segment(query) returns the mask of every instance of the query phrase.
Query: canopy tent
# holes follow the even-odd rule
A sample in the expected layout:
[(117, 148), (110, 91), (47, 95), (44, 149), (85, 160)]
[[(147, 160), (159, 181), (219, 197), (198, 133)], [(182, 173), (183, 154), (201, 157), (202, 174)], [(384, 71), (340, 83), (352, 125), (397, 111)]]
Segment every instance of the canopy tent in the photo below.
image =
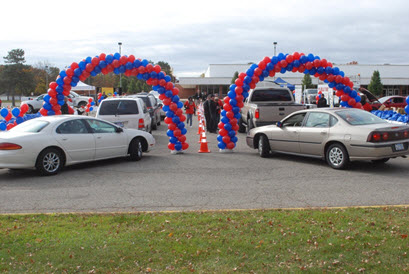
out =
[(296, 90), (295, 89), (295, 85), (293, 85), (283, 80), (282, 78), (278, 77), (274, 82), (282, 87), (286, 87), (288, 88), (292, 91)]
[(97, 87), (89, 85), (84, 83), (81, 81), (80, 80), (77, 84), (77, 86), (71, 88), (71, 90), (76, 92), (79, 91), (95, 91)]

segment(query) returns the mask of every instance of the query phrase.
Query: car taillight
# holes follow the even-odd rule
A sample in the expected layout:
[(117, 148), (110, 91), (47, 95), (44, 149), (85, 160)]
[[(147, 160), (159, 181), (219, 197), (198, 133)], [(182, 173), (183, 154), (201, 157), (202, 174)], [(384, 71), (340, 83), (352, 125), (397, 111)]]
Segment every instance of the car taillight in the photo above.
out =
[(260, 117), (259, 109), (256, 109), (255, 112), (255, 119), (259, 119)]
[(405, 130), (403, 134), (404, 138), (408, 138), (409, 136), (409, 131), (407, 130)]
[(389, 136), (390, 135), (386, 132), (382, 133), (382, 138), (384, 141), (388, 140)]
[(379, 142), (381, 139), (381, 134), (377, 132), (372, 132), (368, 137), (368, 142)]
[(144, 124), (144, 120), (143, 119), (139, 119), (138, 126), (139, 129), (143, 129), (145, 127)]
[(18, 150), (22, 148), (20, 145), (12, 143), (0, 143), (0, 150)]

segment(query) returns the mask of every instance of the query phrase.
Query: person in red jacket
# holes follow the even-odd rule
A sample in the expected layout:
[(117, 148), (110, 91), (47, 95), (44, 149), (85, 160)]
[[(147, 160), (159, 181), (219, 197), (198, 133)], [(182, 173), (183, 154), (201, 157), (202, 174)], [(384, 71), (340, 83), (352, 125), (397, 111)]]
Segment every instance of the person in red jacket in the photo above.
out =
[(192, 127), (193, 114), (195, 114), (196, 106), (194, 102), (192, 97), (190, 97), (189, 96), (188, 101), (186, 101), (184, 105), (186, 116), (187, 114), (186, 124), (189, 124), (190, 121), (190, 127)]

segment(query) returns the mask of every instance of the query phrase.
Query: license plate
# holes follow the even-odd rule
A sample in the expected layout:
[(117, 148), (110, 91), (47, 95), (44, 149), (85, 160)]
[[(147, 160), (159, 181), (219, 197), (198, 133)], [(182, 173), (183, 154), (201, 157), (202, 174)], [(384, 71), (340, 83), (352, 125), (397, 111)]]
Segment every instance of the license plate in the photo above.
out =
[(395, 144), (395, 150), (398, 151), (404, 150), (404, 145), (401, 143), (397, 144)]
[(124, 127), (124, 123), (122, 122), (115, 122), (113, 123), (121, 127)]

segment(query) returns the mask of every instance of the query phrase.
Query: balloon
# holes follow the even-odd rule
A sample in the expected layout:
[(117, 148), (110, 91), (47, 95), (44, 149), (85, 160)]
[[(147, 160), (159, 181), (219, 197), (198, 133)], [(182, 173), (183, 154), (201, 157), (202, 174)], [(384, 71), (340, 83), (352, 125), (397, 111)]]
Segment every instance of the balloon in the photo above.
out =
[(220, 149), (225, 149), (226, 148), (226, 144), (224, 142), (220, 142), (219, 141), (218, 146)]
[(5, 131), (7, 128), (7, 127), (6, 123), (2, 122), (0, 122), (0, 129), (1, 131)]
[(9, 113), (9, 112), (7, 108), (2, 108), (0, 112), (0, 114), (4, 119)]
[(235, 147), (235, 143), (231, 142), (229, 142), (226, 146), (227, 148), (231, 150), (232, 149)]

